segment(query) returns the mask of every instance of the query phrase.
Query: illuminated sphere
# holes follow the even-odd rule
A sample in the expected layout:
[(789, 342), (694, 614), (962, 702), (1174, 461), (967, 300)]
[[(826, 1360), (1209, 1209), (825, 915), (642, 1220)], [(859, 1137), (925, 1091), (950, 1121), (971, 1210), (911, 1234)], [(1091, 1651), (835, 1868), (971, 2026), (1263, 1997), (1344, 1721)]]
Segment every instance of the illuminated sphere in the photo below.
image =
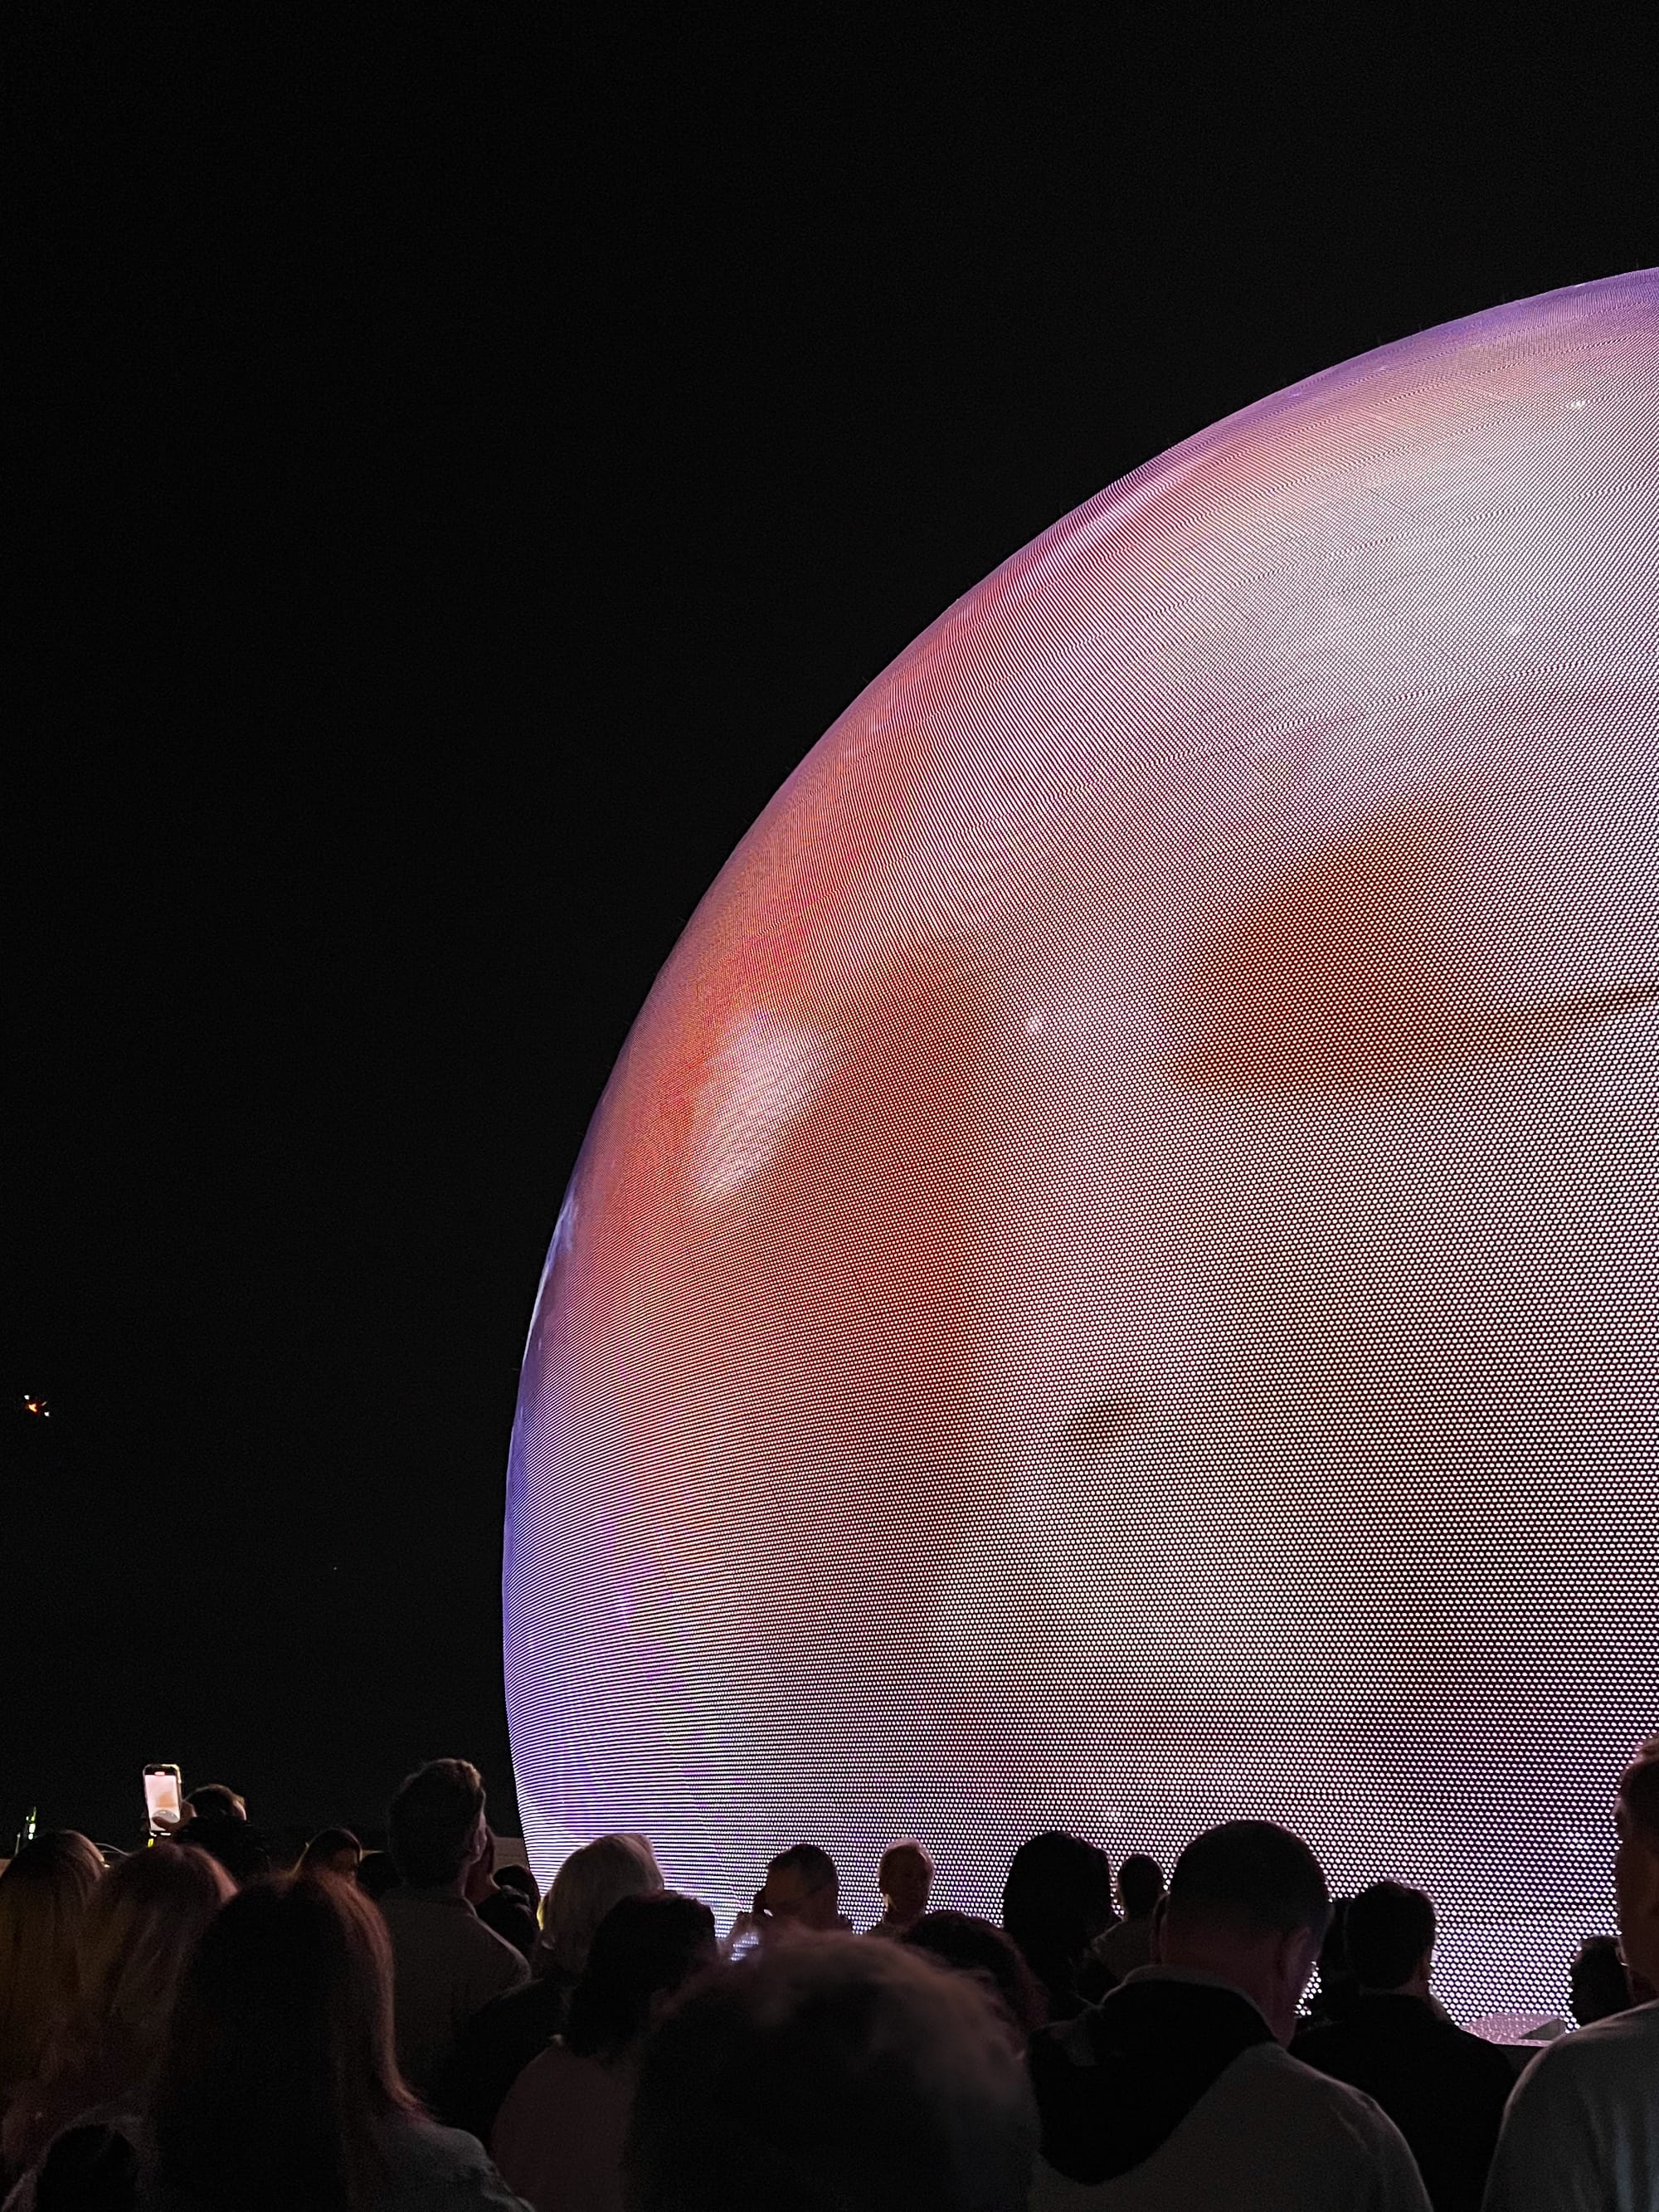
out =
[(828, 1846), (854, 1917), (874, 1917), (879, 1850), (915, 1834), (939, 1857), (938, 1901), (994, 1913), (1014, 1845), (1048, 1826), (1163, 1857), (1220, 1818), (1276, 1816), (1309, 1838), (1338, 1890), (1388, 1874), (1428, 1887), (1442, 1910), (1443, 1984), (1459, 2011), (1559, 2005), (1572, 1942), (1609, 1920), (1612, 1795), (1620, 1765), (1659, 1719), (1655, 1220), (1659, 903), (1659, 270), (1586, 284), (1444, 325), (1308, 379), (1152, 459), (1037, 538), (946, 612), (845, 712), (772, 800), (706, 896), (650, 994), (599, 1106), (557, 1224), (527, 1346), (511, 1457), (505, 1590), (507, 1675), (519, 1795), (538, 1874), (601, 1831), (646, 1832), (672, 1881), (732, 1911), (793, 1840)]

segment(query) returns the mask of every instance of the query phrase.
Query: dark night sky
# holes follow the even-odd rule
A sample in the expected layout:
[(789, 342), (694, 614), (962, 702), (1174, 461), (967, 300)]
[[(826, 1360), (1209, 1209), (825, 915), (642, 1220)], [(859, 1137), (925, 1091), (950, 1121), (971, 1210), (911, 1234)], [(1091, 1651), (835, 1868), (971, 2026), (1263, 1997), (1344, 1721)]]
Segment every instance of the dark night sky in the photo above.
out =
[(500, 1512), (518, 1362), (546, 1240), (587, 1118), (638, 1003), (703, 889), (774, 787), (857, 691), (950, 601), (1049, 522), (1170, 442), (1303, 374), (1456, 313), (1656, 260), (1653, 137), (1638, 54), (1563, 18), (1559, 43), (1453, 53), (1395, 15), (1324, 16), (1316, 40), (1257, 17), (1222, 52), (1197, 9), (1129, 40), (1127, 12), (1043, 33), (1020, 10), (964, 45), (962, 24), (860, 35), (833, 15), (763, 51), (733, 27), (620, 9), (568, 46), (556, 10), (348, 9), (331, 28), (251, 30), (244, 10), (46, 7), (12, 17), (4, 135), (12, 233), (9, 757), (4, 787), (12, 1146), (5, 1277), (0, 1849), (24, 1809), (127, 1840), (146, 1759), (241, 1785), (272, 1822), (372, 1821), (410, 1763), (456, 1750), (484, 1765), (501, 1827), (515, 1828), (499, 1668)]

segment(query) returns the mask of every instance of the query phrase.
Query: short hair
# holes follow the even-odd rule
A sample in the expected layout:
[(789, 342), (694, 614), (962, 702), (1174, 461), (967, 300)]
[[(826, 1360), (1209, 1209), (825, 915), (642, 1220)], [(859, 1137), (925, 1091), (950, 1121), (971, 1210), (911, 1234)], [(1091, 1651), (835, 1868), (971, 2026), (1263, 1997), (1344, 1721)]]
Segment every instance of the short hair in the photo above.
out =
[(644, 1837), (629, 1832), (604, 1835), (573, 1851), (556, 1875), (541, 1909), (541, 1936), (532, 1957), (532, 1969), (542, 1978), (555, 1971), (574, 1978), (585, 1971), (595, 1931), (614, 1905), (623, 1897), (661, 1893), (665, 1885), (650, 1845)]
[(1650, 1849), (1659, 1851), (1659, 1737), (1650, 1737), (1643, 1743), (1636, 1758), (1624, 1769), (1618, 1788), (1618, 1799)]
[(270, 1873), (270, 1855), (262, 1837), (242, 1816), (214, 1814), (186, 1822), (176, 1833), (179, 1844), (214, 1858), (240, 1886)]
[(1436, 1939), (1437, 1925), (1434, 1906), (1426, 1893), (1385, 1879), (1360, 1890), (1348, 1903), (1344, 1933), (1347, 1966), (1363, 1987), (1381, 1991), (1395, 1990), (1409, 1979)]
[(454, 1758), (429, 1760), (406, 1778), (392, 1802), (388, 1815), (388, 1845), (402, 1881), (413, 1887), (435, 1887), (453, 1881), (472, 1856), (486, 1800), (482, 1778), (472, 1764)]
[(514, 1862), (495, 1866), (494, 1876), (497, 1887), (514, 1891), (522, 1897), (533, 1911), (539, 1905), (540, 1897), (534, 1875), (528, 1869)]
[(1162, 1869), (1155, 1860), (1144, 1854), (1132, 1854), (1122, 1860), (1117, 1872), (1117, 1891), (1127, 1916), (1137, 1918), (1147, 1917), (1153, 1911), (1165, 1893), (1165, 1878)]
[(358, 1866), (356, 1879), (358, 1887), (366, 1896), (377, 1902), (398, 1885), (400, 1878), (397, 1866), (389, 1851), (382, 1850), (371, 1850), (365, 1852)]
[(203, 1785), (187, 1793), (186, 1800), (198, 1819), (246, 1819), (246, 1798), (228, 1785), (213, 1784)]
[(815, 1893), (831, 1887), (839, 1895), (839, 1875), (835, 1863), (827, 1852), (811, 1843), (799, 1843), (776, 1855), (769, 1863), (768, 1874), (787, 1870), (798, 1872), (809, 1892)]
[(1045, 2023), (1047, 2009), (1042, 1989), (1013, 1941), (987, 1918), (946, 1908), (922, 1915), (902, 1940), (951, 1970), (975, 1978), (1000, 2007), (1023, 2041)]
[(1170, 1883), (1167, 1908), (1170, 1920), (1218, 1921), (1260, 1933), (1287, 1934), (1305, 1928), (1322, 1940), (1331, 1917), (1331, 1904), (1325, 1877), (1312, 1851), (1304, 1841), (1274, 1822), (1240, 1820), (1218, 1826), (1194, 1838), (1178, 1857)]
[(655, 2002), (679, 1990), (696, 1972), (717, 1962), (720, 1952), (713, 1911), (698, 1899), (665, 1890), (658, 1893), (623, 1897), (610, 1910), (595, 1932), (584, 1972), (572, 1994), (563, 2042), (576, 2055), (611, 2060), (629, 2048), (645, 2031)]
[(805, 1936), (696, 1982), (647, 2038), (634, 2099), (625, 2155), (626, 2200), (635, 2212), (1025, 2212), (1036, 2140), (1036, 2117), (1023, 2060), (988, 2000), (964, 1978), (949, 1973), (907, 1945)]
[(911, 1838), (906, 1838), (890, 1844), (883, 1852), (878, 1864), (878, 1887), (884, 1880), (890, 1864), (896, 1857), (913, 1856), (922, 1861), (931, 1876), (936, 1870), (933, 1856), (920, 1842)]

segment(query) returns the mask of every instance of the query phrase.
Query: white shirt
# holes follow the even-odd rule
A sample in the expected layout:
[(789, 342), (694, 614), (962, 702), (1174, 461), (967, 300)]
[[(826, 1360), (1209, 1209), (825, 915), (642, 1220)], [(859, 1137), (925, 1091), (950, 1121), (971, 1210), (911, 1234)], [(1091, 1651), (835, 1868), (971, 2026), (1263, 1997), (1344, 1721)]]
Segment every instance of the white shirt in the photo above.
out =
[(1030, 2203), (1035, 2212), (1431, 2212), (1416, 2163), (1395, 2125), (1369, 2097), (1299, 2063), (1275, 2041), (1248, 2048), (1230, 2063), (1159, 2148), (1139, 2166), (1098, 2184), (1077, 2184), (1038, 2159)]
[(1522, 2075), (1507, 2106), (1484, 2202), (1484, 2212), (1659, 2212), (1659, 2003), (1649, 2003), (1564, 2036), (1547, 2047)]

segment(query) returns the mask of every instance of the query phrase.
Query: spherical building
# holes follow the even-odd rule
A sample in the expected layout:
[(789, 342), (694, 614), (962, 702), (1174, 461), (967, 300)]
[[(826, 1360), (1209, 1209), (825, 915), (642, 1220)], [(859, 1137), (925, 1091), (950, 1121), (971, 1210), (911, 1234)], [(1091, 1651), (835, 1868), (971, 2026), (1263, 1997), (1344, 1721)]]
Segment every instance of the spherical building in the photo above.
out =
[(655, 985), (600, 1103), (559, 1220), (531, 1329), (512, 1451), (505, 1584), (507, 1683), (520, 1796), (538, 1873), (603, 1829), (645, 1831), (672, 1880), (727, 1906), (749, 1899), (773, 1852), (804, 1837), (833, 1851), (859, 1910), (885, 1843), (916, 1834), (939, 1860), (939, 1901), (986, 1910), (1019, 1839), (1052, 1825), (1164, 1857), (1217, 1819), (1266, 1814), (1304, 1832), (1339, 1888), (1389, 1874), (1431, 1889), (1459, 2009), (1558, 2002), (1572, 1939), (1606, 1921), (1615, 1772), (1659, 1714), (1656, 1659), (1656, 1044), (1659, 1040), (1659, 271), (1588, 284), (1434, 329), (1307, 380), (1153, 459), (1048, 532), (951, 609), (848, 709), (776, 796), (710, 890)]

